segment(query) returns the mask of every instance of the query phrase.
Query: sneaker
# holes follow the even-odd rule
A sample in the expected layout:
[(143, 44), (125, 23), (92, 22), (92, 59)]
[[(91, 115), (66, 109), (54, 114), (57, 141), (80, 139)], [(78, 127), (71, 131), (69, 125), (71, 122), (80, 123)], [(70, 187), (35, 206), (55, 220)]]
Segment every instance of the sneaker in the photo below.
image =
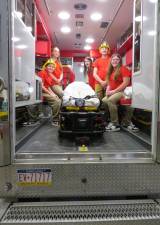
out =
[(112, 124), (114, 123), (109, 123), (107, 127), (106, 126), (106, 131), (114, 131), (112, 132), (116, 131), (120, 131), (120, 127), (117, 125)]
[(107, 126), (107, 128), (109, 128), (113, 126), (114, 124), (111, 122), (109, 122)]
[(57, 121), (52, 121), (51, 125), (57, 127), (59, 126), (59, 122)]
[(127, 129), (134, 132), (138, 132), (139, 130), (138, 126), (137, 128), (132, 122), (127, 126)]

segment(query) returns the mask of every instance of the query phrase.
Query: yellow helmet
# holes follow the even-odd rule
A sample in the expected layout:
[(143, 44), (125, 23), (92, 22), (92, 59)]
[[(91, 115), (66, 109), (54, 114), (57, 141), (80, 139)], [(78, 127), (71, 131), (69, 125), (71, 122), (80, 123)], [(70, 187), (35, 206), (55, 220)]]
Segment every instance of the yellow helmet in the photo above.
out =
[(104, 42), (100, 45), (99, 50), (101, 50), (103, 48), (108, 48), (110, 51), (110, 47), (108, 43)]
[(54, 65), (55, 69), (56, 68), (56, 64), (54, 60), (52, 59), (48, 59), (44, 64), (42, 67), (42, 70), (46, 70), (44, 69), (48, 66), (47, 65), (51, 64)]

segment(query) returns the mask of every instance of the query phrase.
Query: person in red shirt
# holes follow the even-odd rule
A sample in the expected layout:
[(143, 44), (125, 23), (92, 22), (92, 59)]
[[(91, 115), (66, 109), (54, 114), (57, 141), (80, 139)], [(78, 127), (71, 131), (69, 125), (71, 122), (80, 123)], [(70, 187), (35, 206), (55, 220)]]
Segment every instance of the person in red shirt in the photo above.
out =
[(73, 71), (70, 67), (69, 65), (63, 65), (63, 73), (62, 86), (64, 90), (67, 86), (69, 84), (75, 81), (75, 75)]
[(53, 123), (56, 124), (58, 114), (59, 114), (60, 107), (61, 105), (61, 101), (60, 99), (55, 93), (52, 89), (53, 83), (54, 83), (53, 78), (53, 73), (56, 67), (56, 65), (54, 61), (50, 59), (43, 65), (42, 69), (43, 70), (38, 73), (39, 78), (40, 76), (42, 80), (42, 91), (43, 97), (48, 103), (52, 108), (52, 111)]
[(96, 60), (93, 65), (94, 65), (94, 68), (93, 75), (95, 79), (95, 91), (100, 100), (101, 99), (104, 97), (105, 93), (105, 89), (107, 84), (106, 81), (106, 76), (108, 69), (110, 61), (110, 48), (108, 44), (104, 42), (104, 44), (103, 42), (99, 48), (100, 54), (101, 52), (101, 57)]
[[(122, 97), (124, 97), (124, 90), (126, 87), (131, 85), (131, 71), (130, 71), (124, 66), (122, 64), (121, 56), (117, 53), (116, 53), (112, 55), (111, 60), (107, 74), (106, 80), (108, 85), (107, 84), (106, 93), (106, 98), (105, 96), (102, 100), (104, 106), (108, 107), (111, 121), (106, 128), (107, 131), (119, 131), (120, 129), (119, 123), (118, 114), (117, 104)], [(122, 124), (130, 129), (134, 131), (135, 131), (139, 130), (131, 122), (131, 118), (133, 113), (133, 109), (131, 107), (127, 107), (125, 116), (122, 121)]]
[(60, 51), (58, 47), (54, 47), (52, 50), (52, 58), (54, 61), (56, 65), (56, 68), (53, 74), (53, 78), (55, 82), (52, 88), (55, 93), (61, 98), (62, 98), (63, 94), (62, 87), (63, 71), (62, 65), (60, 59)]
[(85, 82), (89, 84), (92, 88), (94, 91), (95, 89), (95, 80), (93, 76), (93, 70), (92, 59), (89, 57), (85, 57), (84, 62), (84, 74)]

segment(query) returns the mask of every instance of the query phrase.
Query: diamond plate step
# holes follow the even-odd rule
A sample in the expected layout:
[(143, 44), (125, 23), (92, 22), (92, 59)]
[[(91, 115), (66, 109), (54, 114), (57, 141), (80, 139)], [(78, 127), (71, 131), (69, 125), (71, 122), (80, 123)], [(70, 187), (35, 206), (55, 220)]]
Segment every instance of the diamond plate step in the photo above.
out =
[(147, 220), (158, 219), (160, 225), (160, 205), (153, 201), (148, 202), (146, 201), (130, 201), (121, 201), (105, 202), (103, 201), (98, 203), (94, 202), (77, 202), (53, 203), (19, 203), (11, 205), (7, 210), (5, 214), (2, 219), (1, 224), (15, 224), (32, 223), (30, 224), (37, 223), (58, 223), (69, 222), (73, 223), (78, 222), (93, 222), (98, 221), (96, 222), (109, 221), (116, 221)]

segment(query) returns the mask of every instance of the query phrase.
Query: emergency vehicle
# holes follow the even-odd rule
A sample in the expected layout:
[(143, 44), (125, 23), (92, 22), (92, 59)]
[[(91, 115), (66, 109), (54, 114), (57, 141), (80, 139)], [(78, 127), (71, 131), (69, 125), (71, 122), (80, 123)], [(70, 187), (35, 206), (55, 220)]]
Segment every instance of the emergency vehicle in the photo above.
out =
[[(102, 224), (110, 225), (115, 224), (140, 224), (160, 224), (160, 123), (160, 0), (11, 0), (0, 0), (0, 199), (0, 225), (12, 224)], [(102, 132), (102, 135), (90, 135), (90, 139), (81, 131), (81, 136), (76, 139), (71, 134), (69, 138), (59, 136), (58, 127), (51, 126), (51, 107), (42, 97), (42, 81), (38, 74), (45, 62), (52, 57), (51, 49), (56, 46), (60, 49), (61, 61), (64, 74), (63, 87), (74, 81), (84, 82), (84, 58), (88, 56), (95, 60), (100, 57), (99, 46), (104, 42), (108, 43), (112, 53), (117, 52), (122, 56), (122, 63), (132, 71), (132, 97), (129, 104), (134, 108), (133, 123), (140, 129), (137, 133), (124, 128), (117, 132)], [(74, 126), (80, 129), (85, 127), (87, 119), (80, 115), (74, 122)], [(123, 113), (123, 106), (127, 104), (125, 100), (119, 103), (119, 114)], [(91, 111), (87, 118), (91, 118)], [(67, 114), (73, 113), (71, 109)]]

